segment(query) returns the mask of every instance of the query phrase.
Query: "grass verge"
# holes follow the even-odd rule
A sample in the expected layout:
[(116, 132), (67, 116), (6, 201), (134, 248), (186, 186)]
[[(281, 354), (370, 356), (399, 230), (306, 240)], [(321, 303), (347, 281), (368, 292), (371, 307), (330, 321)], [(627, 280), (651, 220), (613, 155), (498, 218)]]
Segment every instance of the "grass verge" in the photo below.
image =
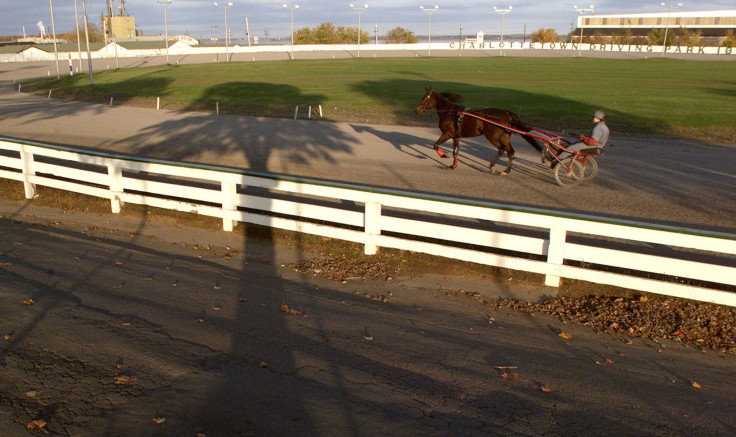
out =
[(327, 120), (402, 125), (432, 125), (437, 117), (427, 115), (420, 117), (412, 112), (429, 84), (439, 91), (450, 91), (461, 94), (469, 108), (499, 107), (515, 111), (529, 124), (560, 131), (589, 129), (591, 114), (598, 109), (605, 111), (614, 135), (643, 135), (672, 136), (736, 144), (736, 108), (733, 103), (736, 92), (736, 63), (717, 61), (687, 61), (671, 59), (650, 59), (530, 58), (497, 57), (493, 58), (421, 58), (275, 61), (190, 65), (111, 70), (95, 73), (95, 86), (90, 86), (87, 75), (66, 76), (60, 80), (45, 79), (24, 86), (44, 95), (52, 88), (54, 97), (109, 103), (111, 97), (116, 103), (153, 108), (160, 97), (161, 108), (213, 112), (218, 105), (221, 113), (290, 118), (296, 105), (321, 107)]

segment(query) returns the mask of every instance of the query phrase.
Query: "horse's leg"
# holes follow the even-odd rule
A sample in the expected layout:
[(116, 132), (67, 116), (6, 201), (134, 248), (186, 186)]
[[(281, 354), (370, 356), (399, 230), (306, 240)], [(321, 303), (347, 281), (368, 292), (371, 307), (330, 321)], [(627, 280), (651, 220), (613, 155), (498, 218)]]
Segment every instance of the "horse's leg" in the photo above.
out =
[(510, 172), (515, 152), (510, 142), (510, 134), (497, 128), (495, 129), (487, 130), (484, 132), (487, 139), (498, 148), (498, 154), (494, 157), (489, 166), (491, 172), (494, 173), (494, 166), (498, 159), (506, 152), (508, 159), (508, 163), (506, 168), (500, 175), (506, 176)]
[(506, 133), (501, 137), (501, 142), (503, 143), (508, 159), (508, 163), (506, 169), (500, 174), (506, 176), (511, 170), (512, 163), (514, 158), (515, 152), (510, 142), (510, 134)]
[(508, 164), (506, 169), (500, 174), (504, 175), (508, 175), (508, 174), (511, 170), (511, 168), (515, 153), (515, 152), (513, 148), (509, 143), (509, 148), (506, 152), (508, 157)]
[(499, 158), (503, 155), (504, 151), (505, 150), (499, 147), (496, 155), (491, 161), (489, 165), (489, 169), (493, 174), (494, 172), (494, 167)]
[(458, 161), (459, 146), (459, 142), (460, 142), (459, 138), (453, 138), (453, 156), (454, 162), (451, 168), (454, 169), (458, 166), (459, 160)]
[(434, 149), (441, 158), (446, 158), (447, 156), (444, 151), (443, 151), (438, 147), (449, 139), (451, 135), (449, 133), (443, 132), (439, 138), (435, 143), (434, 145)]

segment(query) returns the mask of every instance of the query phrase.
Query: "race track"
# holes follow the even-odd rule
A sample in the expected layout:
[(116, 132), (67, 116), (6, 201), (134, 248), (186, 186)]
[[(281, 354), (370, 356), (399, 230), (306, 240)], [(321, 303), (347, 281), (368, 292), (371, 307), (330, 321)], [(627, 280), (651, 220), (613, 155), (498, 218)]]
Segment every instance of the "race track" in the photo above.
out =
[[(441, 160), (431, 147), (439, 135), (438, 128), (323, 122), (312, 120), (272, 119), (115, 106), (63, 101), (21, 93), (8, 78), (15, 73), (7, 71), (0, 72), (0, 124), (1, 136), (173, 160), (223, 165), (268, 172), (455, 196), (504, 203), (643, 221), (736, 234), (736, 173), (736, 146), (657, 138), (631, 138), (616, 135), (615, 120), (607, 120), (614, 133), (604, 156), (599, 159), (600, 169), (597, 177), (572, 189), (556, 186), (551, 170), (540, 162), (538, 153), (519, 137), (513, 138), (517, 153), (512, 172), (505, 177), (490, 174), (487, 163), (496, 151), (482, 138), (461, 141), (460, 164), (456, 170), (447, 170), (450, 159)], [(436, 114), (426, 113), (423, 118), (435, 121)], [(506, 166), (505, 157), (498, 165)], [(424, 90), (417, 90), (418, 100)]]

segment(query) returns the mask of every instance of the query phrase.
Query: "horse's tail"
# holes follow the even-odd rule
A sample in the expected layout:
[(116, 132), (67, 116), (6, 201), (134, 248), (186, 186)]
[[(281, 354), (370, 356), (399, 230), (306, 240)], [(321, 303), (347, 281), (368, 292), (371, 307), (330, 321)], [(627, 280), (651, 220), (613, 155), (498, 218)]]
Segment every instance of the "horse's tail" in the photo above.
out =
[[(516, 114), (509, 111), (509, 114), (511, 118), (510, 122), (511, 126), (520, 131), (527, 132), (534, 130), (534, 128), (527, 125), (521, 121), (520, 117)], [(538, 151), (541, 153), (544, 149), (544, 147), (539, 140), (528, 135), (520, 134), (523, 138), (527, 142)]]

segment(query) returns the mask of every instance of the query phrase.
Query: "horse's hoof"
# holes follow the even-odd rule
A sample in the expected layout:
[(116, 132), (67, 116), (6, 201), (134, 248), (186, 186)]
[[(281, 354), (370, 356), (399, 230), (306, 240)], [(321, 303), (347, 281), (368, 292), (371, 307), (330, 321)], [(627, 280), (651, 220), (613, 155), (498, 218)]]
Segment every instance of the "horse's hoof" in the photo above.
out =
[(506, 176), (510, 173), (505, 171), (503, 172), (497, 173), (501, 176)]

